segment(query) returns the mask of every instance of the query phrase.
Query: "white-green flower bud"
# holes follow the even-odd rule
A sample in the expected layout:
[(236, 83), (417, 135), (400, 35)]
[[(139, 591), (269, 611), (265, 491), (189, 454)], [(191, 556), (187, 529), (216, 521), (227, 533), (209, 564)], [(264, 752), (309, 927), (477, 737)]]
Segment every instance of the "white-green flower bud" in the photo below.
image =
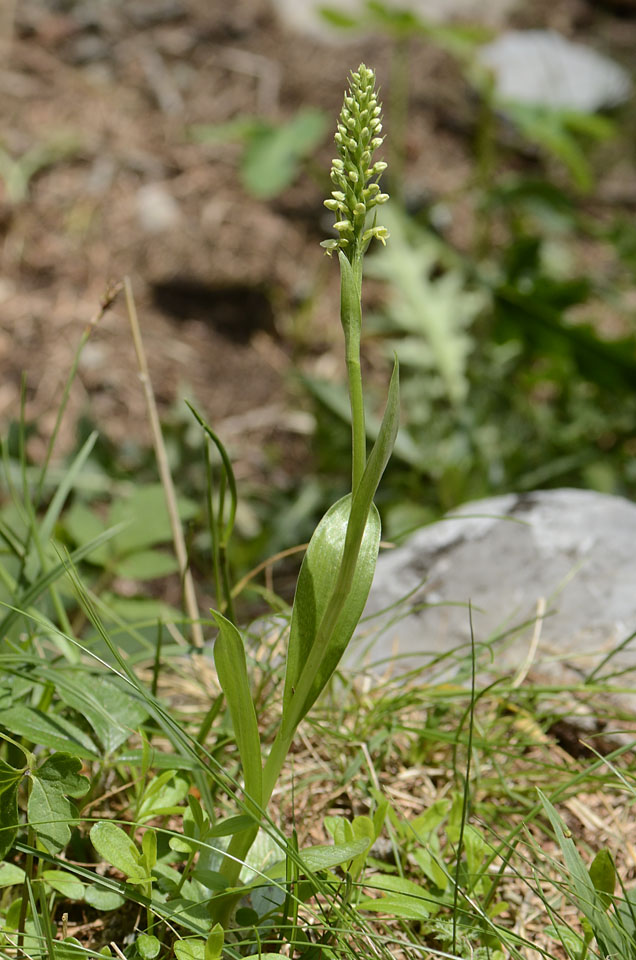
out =
[(363, 202), (357, 202), (353, 209), (354, 215), (357, 217), (365, 216), (367, 211), (366, 206)]
[(386, 193), (379, 193), (375, 198), (375, 203), (379, 204), (383, 204), (389, 200), (389, 195)]
[(335, 230), (339, 232), (349, 232), (353, 230), (353, 226), (351, 222), (347, 219), (336, 222), (333, 226)]
[(328, 199), (323, 202), (324, 206), (328, 209), (333, 212), (337, 212), (341, 208), (342, 204), (337, 201), (333, 199)]

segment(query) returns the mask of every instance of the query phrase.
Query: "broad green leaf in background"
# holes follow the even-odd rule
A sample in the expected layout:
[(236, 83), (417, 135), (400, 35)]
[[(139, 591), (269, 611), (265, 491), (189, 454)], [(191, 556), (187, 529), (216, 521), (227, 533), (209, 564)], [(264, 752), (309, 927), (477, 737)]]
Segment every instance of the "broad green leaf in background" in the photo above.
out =
[(133, 842), (123, 829), (110, 821), (100, 821), (91, 827), (90, 834), (91, 842), (101, 857), (125, 875), (131, 883), (138, 883), (147, 882), (149, 878), (141, 862), (141, 853)]
[(126, 901), (123, 896), (114, 891), (104, 889), (96, 885), (87, 886), (84, 899), (86, 903), (98, 910), (107, 912), (121, 907)]
[(79, 798), (85, 795), (90, 785), (88, 778), (79, 773), (83, 764), (79, 758), (59, 751), (46, 760), (32, 775), (32, 782), (28, 805), (29, 824), (35, 831), (39, 840), (50, 853), (60, 853), (67, 845), (71, 836), (71, 827), (77, 816), (77, 811), (68, 797)]
[[(150, 484), (136, 488), (131, 497), (117, 500), (112, 506), (109, 516), (109, 527), (124, 521), (128, 525), (112, 540), (112, 549), (118, 557), (161, 543), (172, 542), (172, 533), (162, 484)], [(184, 521), (193, 518), (199, 511), (197, 504), (185, 498), (178, 498), (179, 517)]]
[(245, 149), (241, 166), (241, 172), (244, 185), (253, 196), (262, 199), (271, 199), (292, 183), (298, 175), (301, 161), (312, 154), (325, 137), (328, 120), (323, 112), (315, 108), (302, 108), (288, 122), (278, 125), (256, 118), (241, 118), (228, 124), (216, 125), (199, 125), (192, 128), (191, 135), (199, 142), (222, 142), (230, 140), (244, 141)]
[(104, 677), (91, 675), (88, 683), (86, 673), (75, 673), (67, 671), (62, 677), (56, 678), (56, 690), (61, 700), (85, 718), (93, 729), (104, 749), (105, 753), (109, 754), (128, 739), (148, 716), (147, 710), (143, 703), (132, 696), (130, 689), (124, 689), (116, 683)]
[(414, 882), (404, 878), (390, 875), (378, 874), (365, 881), (365, 885), (376, 891), (382, 891), (383, 895), (378, 898), (366, 898), (359, 901), (357, 905), (358, 909), (389, 914), (398, 917), (423, 920), (428, 918), (431, 914), (436, 912), (437, 904), (431, 899), (426, 897), (424, 890)]
[(99, 758), (99, 751), (86, 734), (75, 725), (59, 715), (48, 714), (20, 703), (3, 710), (2, 715), (2, 723), (16, 735), (24, 737), (35, 744), (63, 752), (71, 748), (76, 756), (92, 760)]
[(272, 127), (253, 137), (247, 147), (242, 167), (242, 174), (245, 186), (254, 196), (264, 199), (274, 197), (293, 182), (298, 174), (300, 161), (304, 158), (312, 155), (325, 136), (327, 127), (327, 120), (323, 112), (315, 108), (302, 108), (290, 121), (279, 127)]
[(213, 616), (219, 628), (219, 633), (214, 646), (214, 658), (220, 684), (227, 701), (243, 770), (246, 799), (253, 801), (253, 809), (256, 817), (260, 819), (260, 808), (263, 798), (261, 751), (257, 720), (248, 679), (243, 639), (235, 626), (220, 613), (212, 611)]
[[(4, 858), (12, 846), (16, 836), (19, 823), (17, 797), (19, 784), (24, 774), (24, 770), (17, 770), (0, 758), (0, 858)], [(6, 885), (2, 880), (0, 875), (0, 885)], [(3, 863), (2, 868), (7, 868)]]
[(592, 188), (594, 180), (592, 169), (589, 163), (587, 145), (580, 135), (597, 140), (604, 140), (612, 136), (615, 126), (609, 118), (568, 110), (562, 110), (508, 101), (501, 104), (501, 109), (527, 140), (538, 145), (565, 165), (579, 189), (586, 192)]
[(376, 833), (373, 821), (369, 816), (362, 815), (356, 817), (350, 822), (341, 817), (325, 817), (324, 824), (336, 844), (347, 841), (365, 839), (367, 840), (367, 846), (364, 852), (355, 857), (345, 870), (356, 880), (362, 870), (368, 853), (376, 838)]
[(42, 871), (42, 877), (49, 887), (67, 899), (74, 900), (80, 900), (85, 899), (86, 890), (85, 886), (78, 877), (66, 871), (49, 869)]
[[(304, 849), (299, 852), (300, 863), (299, 868), (301, 872), (305, 870), (312, 873), (316, 873), (323, 870), (329, 870), (344, 863), (351, 861), (356, 857), (365, 853), (368, 847), (368, 841), (366, 837), (332, 845), (318, 845)], [(286, 861), (281, 861), (266, 871), (267, 875), (273, 879), (285, 877)]]
[[(84, 503), (78, 499), (64, 515), (63, 522), (65, 530), (76, 544), (83, 545), (96, 539), (105, 532), (107, 526), (95, 510), (90, 508)], [(100, 566), (107, 566), (111, 552), (110, 544), (104, 543), (86, 556), (87, 562)]]
[(136, 552), (128, 555), (117, 562), (116, 569), (117, 576), (133, 580), (149, 580), (169, 575), (179, 571), (179, 566), (176, 557), (156, 549)]
[[(0, 889), (7, 887), (21, 884), (24, 882), (25, 874), (23, 870), (15, 864), (4, 861), (0, 863)], [(5, 841), (0, 832), (0, 843)]]

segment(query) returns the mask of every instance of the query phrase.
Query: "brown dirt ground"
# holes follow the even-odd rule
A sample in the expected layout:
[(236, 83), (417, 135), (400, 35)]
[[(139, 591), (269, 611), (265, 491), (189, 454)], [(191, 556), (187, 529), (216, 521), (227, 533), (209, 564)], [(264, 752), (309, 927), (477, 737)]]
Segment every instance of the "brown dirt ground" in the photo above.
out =
[[(0, 179), (0, 421), (16, 418), (20, 375), (28, 371), (28, 415), (37, 419), (37, 433), (31, 442), (34, 455), (44, 447), (82, 329), (94, 315), (108, 282), (131, 276), (140, 313), (153, 381), (160, 405), (165, 410), (185, 387), (223, 436), (224, 426), (242, 475), (264, 467), (259, 448), (274, 436), (294, 454), (288, 462), (299, 463), (307, 456), (307, 420), (297, 416), (298, 399), (284, 379), (292, 358), (339, 376), (338, 282), (336, 265), (325, 259), (318, 245), (329, 225), (322, 207), (322, 189), (306, 177), (279, 201), (259, 203), (245, 193), (236, 174), (240, 150), (234, 145), (202, 146), (187, 140), (189, 124), (223, 122), (245, 113), (284, 118), (302, 105), (317, 105), (336, 118), (348, 69), (363, 59), (375, 66), (385, 92), (388, 88), (389, 40), (375, 36), (331, 47), (286, 32), (266, 0), (237, 0), (230, 4), (200, 0), (119, 0), (98, 4), (85, 0), (19, 0), (12, 23), (6, 10), (0, 72), (0, 144), (14, 160), (32, 148), (70, 136), (75, 144), (68, 155), (35, 174), (24, 199), (14, 199)], [(407, 177), (433, 197), (459, 195), (471, 177), (470, 100), (456, 69), (440, 51), (413, 41)], [(83, 356), (62, 444), (68, 446), (76, 416), (85, 411), (110, 438), (148, 440), (145, 412), (123, 301), (121, 297), (96, 328)], [(583, 0), (544, 1), (522, 6), (517, 23), (558, 27), (575, 36), (591, 32), (618, 55), (626, 56), (634, 39), (634, 23), (616, 19)], [(150, 233), (139, 221), (139, 190), (150, 184), (160, 185), (176, 203), (173, 228)], [(455, 203), (454, 239), (461, 245), (471, 234), (469, 199)], [(332, 148), (327, 144), (315, 160), (327, 171)]]

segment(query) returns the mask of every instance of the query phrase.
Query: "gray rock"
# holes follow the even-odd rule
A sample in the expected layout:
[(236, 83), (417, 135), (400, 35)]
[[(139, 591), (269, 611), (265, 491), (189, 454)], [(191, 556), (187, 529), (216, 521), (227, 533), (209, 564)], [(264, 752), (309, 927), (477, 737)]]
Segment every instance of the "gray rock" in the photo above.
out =
[[(401, 10), (409, 10), (426, 20), (434, 22), (446, 22), (454, 20), (469, 21), (495, 27), (503, 25), (511, 11), (519, 4), (519, 0), (489, 0), (488, 4), (480, 0), (385, 0), (386, 5)], [(272, 0), (273, 7), (282, 21), (293, 30), (326, 40), (341, 38), (348, 35), (327, 26), (319, 11), (321, 7), (333, 7), (343, 14), (357, 16), (363, 14), (365, 5), (361, 0)]]
[[(420, 530), (403, 546), (381, 554), (365, 615), (372, 616), (364, 625), (366, 637), (357, 639), (348, 659), (359, 666), (364, 647), (369, 664), (397, 656), (393, 667), (402, 671), (441, 660), (442, 670), (454, 674), (457, 663), (470, 653), (471, 630), (468, 603), (472, 604), (472, 623), (481, 677), (494, 665), (495, 671), (543, 678), (552, 683), (579, 681), (595, 670), (601, 675), (627, 670), (620, 683), (633, 684), (636, 704), (636, 643), (625, 642), (636, 629), (636, 506), (624, 499), (581, 490), (566, 489), (518, 495), (513, 494), (467, 504), (442, 521)], [(389, 613), (378, 613), (395, 604)]]
[(491, 69), (495, 77), (495, 90), (499, 100), (591, 113), (603, 108), (616, 106), (630, 97), (632, 87), (630, 75), (620, 65), (588, 46), (570, 41), (555, 31), (539, 30), (508, 31), (479, 51), (478, 58), (482, 65)]
[(138, 189), (136, 196), (137, 215), (141, 227), (146, 233), (153, 234), (169, 231), (176, 228), (181, 223), (181, 212), (178, 204), (172, 195), (165, 186), (159, 183), (150, 183), (142, 186)]

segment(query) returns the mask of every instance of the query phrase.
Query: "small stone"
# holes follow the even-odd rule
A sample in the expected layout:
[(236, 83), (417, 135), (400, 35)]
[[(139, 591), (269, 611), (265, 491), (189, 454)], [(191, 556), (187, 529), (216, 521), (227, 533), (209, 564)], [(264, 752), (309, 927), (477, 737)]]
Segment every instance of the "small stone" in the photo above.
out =
[(155, 234), (171, 230), (177, 227), (181, 220), (181, 211), (175, 199), (162, 184), (152, 183), (140, 187), (137, 192), (136, 199), (138, 219), (141, 227), (146, 233)]
[(592, 113), (603, 108), (614, 107), (629, 98), (633, 86), (628, 72), (612, 60), (588, 46), (570, 41), (554, 30), (507, 31), (495, 41), (481, 48), (478, 55), (480, 63), (494, 72), (496, 97), (501, 100), (559, 109), (566, 109)]

